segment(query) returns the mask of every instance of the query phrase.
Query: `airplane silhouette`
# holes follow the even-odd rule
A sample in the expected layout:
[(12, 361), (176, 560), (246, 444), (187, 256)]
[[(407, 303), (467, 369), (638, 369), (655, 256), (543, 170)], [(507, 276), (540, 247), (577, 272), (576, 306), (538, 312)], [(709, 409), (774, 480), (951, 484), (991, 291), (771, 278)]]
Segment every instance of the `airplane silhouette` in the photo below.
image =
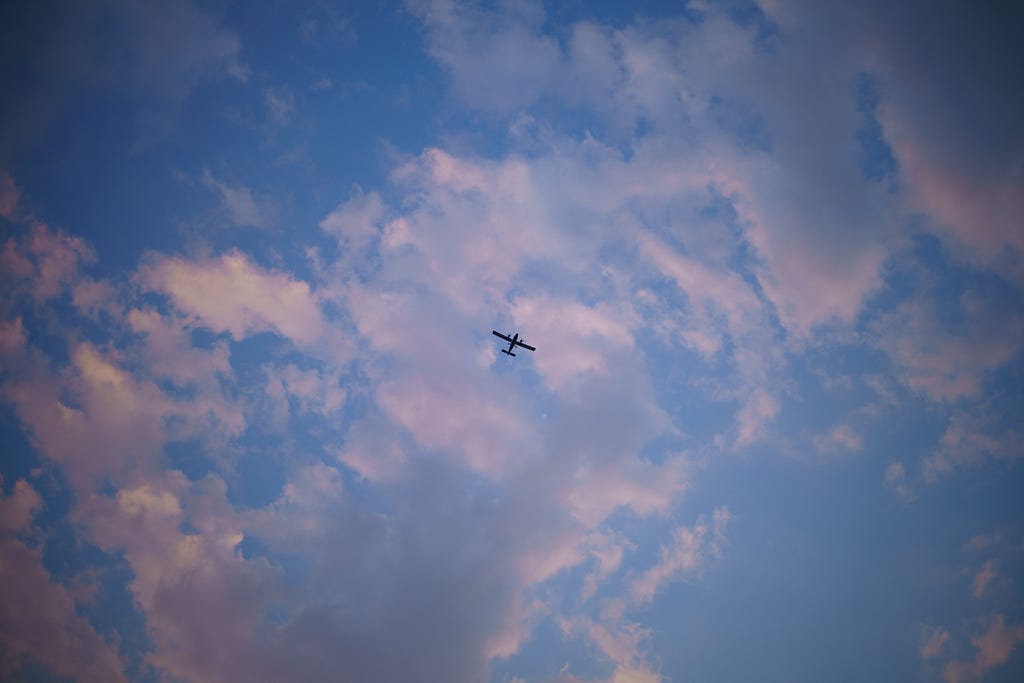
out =
[(517, 332), (511, 337), (507, 336), (496, 331), (492, 330), (492, 333), (496, 336), (504, 340), (509, 344), (508, 349), (501, 349), (502, 353), (512, 356), (517, 355), (512, 352), (515, 346), (519, 346), (532, 351), (536, 351), (535, 347), (528, 345), (523, 341), (519, 339), (519, 336)]

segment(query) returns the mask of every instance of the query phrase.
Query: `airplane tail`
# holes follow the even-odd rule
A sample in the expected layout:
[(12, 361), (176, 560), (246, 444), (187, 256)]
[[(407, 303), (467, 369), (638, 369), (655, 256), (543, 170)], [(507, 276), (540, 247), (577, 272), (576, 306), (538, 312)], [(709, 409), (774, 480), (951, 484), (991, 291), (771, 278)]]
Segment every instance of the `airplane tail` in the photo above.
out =
[(511, 356), (515, 356), (516, 354), (507, 350), (503, 349), (501, 351), (506, 354)]

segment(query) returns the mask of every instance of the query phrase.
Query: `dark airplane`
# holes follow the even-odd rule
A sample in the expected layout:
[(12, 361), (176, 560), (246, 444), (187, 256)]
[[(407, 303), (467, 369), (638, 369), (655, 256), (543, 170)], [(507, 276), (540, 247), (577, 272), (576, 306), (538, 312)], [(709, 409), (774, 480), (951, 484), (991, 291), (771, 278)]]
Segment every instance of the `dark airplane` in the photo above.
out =
[(507, 342), (509, 345), (508, 349), (501, 349), (502, 353), (512, 356), (517, 355), (513, 352), (514, 346), (519, 346), (531, 351), (536, 351), (535, 347), (527, 345), (524, 341), (520, 340), (517, 332), (511, 337), (492, 330), (493, 334)]

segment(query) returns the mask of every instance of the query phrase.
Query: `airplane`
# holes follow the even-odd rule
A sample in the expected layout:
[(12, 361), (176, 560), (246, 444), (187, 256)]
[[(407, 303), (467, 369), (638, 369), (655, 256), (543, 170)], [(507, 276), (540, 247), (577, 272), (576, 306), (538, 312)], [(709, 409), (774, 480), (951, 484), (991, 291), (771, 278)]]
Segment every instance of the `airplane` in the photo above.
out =
[(492, 333), (496, 336), (506, 341), (509, 345), (508, 349), (501, 349), (502, 353), (512, 356), (516, 356), (516, 354), (512, 352), (515, 346), (520, 346), (531, 351), (536, 351), (535, 347), (527, 345), (524, 341), (520, 340), (517, 332), (511, 337), (507, 336), (496, 331), (492, 330)]

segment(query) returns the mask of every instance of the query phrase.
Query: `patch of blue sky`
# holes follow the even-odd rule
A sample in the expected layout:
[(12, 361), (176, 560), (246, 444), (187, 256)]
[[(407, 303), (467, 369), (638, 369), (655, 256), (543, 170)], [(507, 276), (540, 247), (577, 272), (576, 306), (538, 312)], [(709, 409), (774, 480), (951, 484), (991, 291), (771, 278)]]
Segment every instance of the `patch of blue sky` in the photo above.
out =
[(119, 555), (108, 555), (108, 562), (85, 564), (87, 581), (91, 577), (97, 582), (93, 596), (80, 604), (79, 609), (92, 625), (108, 642), (119, 643), (125, 664), (126, 672), (131, 680), (146, 681), (157, 679), (152, 673), (147, 674), (148, 667), (144, 661), (145, 655), (155, 649), (154, 642), (147, 631), (144, 616), (140, 611), (130, 588), (131, 582), (136, 578), (127, 561)]
[(231, 471), (226, 473), (227, 501), (238, 508), (260, 508), (271, 504), (280, 497), (286, 483), (289, 469), (286, 459), (291, 455), (292, 447), (287, 438), (264, 433), (247, 435), (239, 440), (239, 447), (243, 449), (244, 454), (235, 461)]
[[(56, 318), (48, 311), (29, 306), (20, 307), (18, 312), (26, 338), (39, 348), (50, 362), (59, 365), (64, 365), (69, 363), (72, 349), (66, 338), (60, 334), (59, 325)], [(70, 302), (65, 299), (55, 303), (55, 308), (62, 309), (69, 312), (72, 308)], [(1, 368), (0, 372), (4, 372), (10, 376), (16, 368)], [(103, 339), (105, 334), (98, 337)]]
[(21, 422), (13, 407), (4, 403), (0, 408), (0, 450), (3, 454), (1, 471), (2, 477), (2, 491), (5, 496), (10, 496), (19, 480), (31, 481), (34, 477), (32, 471), (42, 467), (44, 461), (40, 458), (37, 450), (30, 441), (30, 437), (21, 428)]
[(199, 481), (211, 474), (217, 473), (219, 469), (219, 463), (208, 451), (208, 446), (204, 438), (197, 437), (178, 440), (171, 439), (164, 445), (163, 450), (168, 468), (182, 472), (191, 482)]
[(877, 78), (865, 73), (859, 76), (856, 85), (857, 107), (864, 118), (862, 126), (856, 131), (855, 136), (860, 147), (860, 163), (862, 174), (866, 180), (882, 182), (880, 181), (889, 180), (891, 190), (895, 191), (895, 177), (899, 169), (891, 148), (885, 138), (884, 132), (876, 114), (880, 101)]
[(721, 95), (712, 95), (709, 104), (709, 114), (717, 125), (724, 131), (730, 134), (740, 149), (748, 153), (753, 152), (772, 153), (772, 139), (763, 117), (754, 104)]
[[(700, 582), (671, 584), (656, 602), (649, 618), (655, 640), (653, 649), (664, 657), (666, 672), (685, 671), (699, 677), (717, 680), (742, 680), (750, 670), (757, 670), (769, 680), (809, 680), (817, 676), (848, 675), (852, 681), (870, 673), (886, 677), (916, 668), (916, 656), (899, 656), (908, 641), (917, 642), (919, 631), (905, 632), (916, 607), (928, 601), (929, 591), (915, 590), (915, 576), (894, 574), (892, 565), (878, 561), (900, 555), (908, 531), (901, 510), (887, 505), (878, 470), (855, 456), (826, 468), (787, 459), (721, 460), (705, 472), (690, 499), (698, 505), (709, 502), (709, 492), (727, 500), (733, 516), (723, 557)], [(855, 652), (845, 645), (850, 642), (861, 643)], [(910, 591), (899, 605), (892, 599)], [(871, 662), (856, 661), (862, 655)]]
[(650, 375), (657, 404), (668, 413), (674, 427), (681, 430), (688, 447), (698, 444), (708, 444), (708, 439), (727, 432), (734, 422), (736, 403), (728, 394), (721, 395), (726, 383), (720, 380), (719, 372), (727, 366), (726, 354), (722, 352), (709, 362), (702, 354), (695, 350), (675, 347), (645, 348), (649, 366), (659, 368)]

